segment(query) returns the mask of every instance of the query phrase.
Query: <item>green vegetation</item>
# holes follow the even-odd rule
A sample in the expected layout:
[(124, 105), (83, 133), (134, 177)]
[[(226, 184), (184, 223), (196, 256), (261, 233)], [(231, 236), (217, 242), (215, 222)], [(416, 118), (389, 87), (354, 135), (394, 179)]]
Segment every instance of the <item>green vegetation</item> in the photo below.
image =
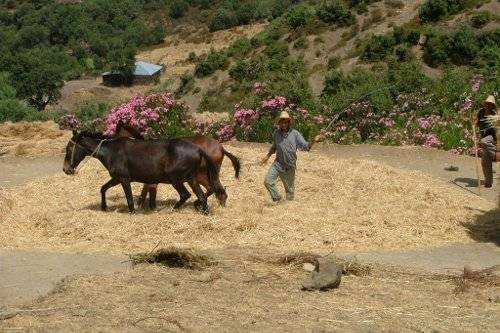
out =
[(165, 30), (161, 12), (167, 10), (165, 3), (158, 1), (108, 0), (89, 0), (76, 4), (63, 4), (56, 0), (34, 1), (8, 1), (2, 0), (0, 6), (0, 68), (9, 74), (10, 84), (16, 89), (16, 97), (41, 111), (49, 104), (58, 100), (64, 80), (76, 79), (84, 73), (97, 73), (104, 70), (117, 70), (130, 74), (133, 70), (136, 48), (161, 42), (165, 36)]

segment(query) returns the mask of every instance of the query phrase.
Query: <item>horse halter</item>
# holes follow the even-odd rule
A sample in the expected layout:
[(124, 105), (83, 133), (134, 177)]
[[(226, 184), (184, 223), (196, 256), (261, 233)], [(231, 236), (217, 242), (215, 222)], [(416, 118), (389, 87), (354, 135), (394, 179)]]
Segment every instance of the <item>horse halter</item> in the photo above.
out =
[[(70, 166), (73, 167), (76, 148), (77, 145), (88, 151), (90, 150), (88, 149), (82, 145), (72, 140), (68, 141), (74, 144), (72, 149)], [(105, 139), (100, 141), (95, 150), (91, 152), (90, 156), (91, 158), (97, 156), (103, 143), (109, 139)], [(80, 165), (80, 169), (81, 169), (86, 162), (84, 162), (84, 163)], [(75, 170), (75, 174), (76, 174), (78, 170), (76, 168)]]

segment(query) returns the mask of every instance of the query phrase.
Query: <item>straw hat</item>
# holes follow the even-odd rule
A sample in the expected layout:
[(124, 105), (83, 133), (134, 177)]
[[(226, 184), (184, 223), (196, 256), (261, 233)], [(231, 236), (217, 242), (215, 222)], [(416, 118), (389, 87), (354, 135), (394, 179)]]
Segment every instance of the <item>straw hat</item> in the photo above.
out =
[(276, 124), (282, 119), (286, 119), (290, 121), (291, 123), (292, 119), (287, 111), (282, 111), (279, 116), (276, 120)]
[(488, 104), (488, 103), (493, 105), (495, 109), (497, 107), (496, 105), (496, 101), (494, 96), (493, 95), (489, 95), (485, 101), (484, 100), (483, 104)]

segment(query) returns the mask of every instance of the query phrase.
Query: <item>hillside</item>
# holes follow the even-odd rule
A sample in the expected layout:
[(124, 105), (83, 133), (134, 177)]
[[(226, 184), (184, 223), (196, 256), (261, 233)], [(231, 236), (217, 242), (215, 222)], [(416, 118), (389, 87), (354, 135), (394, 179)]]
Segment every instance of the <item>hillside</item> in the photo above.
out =
[[(295, 0), (235, 1), (178, 1), (162, 2), (145, 1), (135, 7), (126, 7), (117, 11), (135, 23), (139, 11), (144, 27), (125, 31), (122, 38), (125, 44), (129, 35), (139, 40), (133, 43), (135, 59), (163, 64), (166, 69), (157, 85), (110, 88), (102, 86), (96, 66), (93, 73), (85, 70), (78, 80), (66, 80), (56, 103), (49, 104), (48, 109), (60, 113), (77, 113), (85, 121), (100, 116), (118, 103), (126, 101), (136, 93), (171, 91), (194, 112), (211, 114), (210, 119), (224, 120), (211, 128), (193, 129), (198, 132), (219, 136), (223, 126), (240, 140), (266, 141), (267, 131), (258, 132), (239, 127), (243, 122), (232, 117), (237, 109), (250, 110), (258, 115), (257, 127), (267, 126), (259, 106), (272, 96), (284, 96), (289, 104), (306, 110), (300, 129), (308, 136), (321, 131), (336, 143), (416, 144), (466, 152), (471, 145), (469, 111), (479, 106), (486, 96), (499, 92), (498, 66), (500, 59), (499, 1), (472, 0), (444, 1), (429, 0), (413, 1), (388, 0), (380, 1), (299, 1)], [(91, 42), (84, 60), (90, 58), (103, 69), (128, 66), (130, 54), (110, 53), (100, 58)], [(73, 6), (84, 6), (81, 12), (84, 18), (91, 5), (103, 5), (97, 0), (90, 0)], [(149, 36), (147, 30), (161, 31), (164, 37), (142, 42), (141, 36)], [(27, 109), (25, 119), (39, 119), (41, 114), (52, 117), (50, 113), (34, 114)], [(336, 118), (335, 128), (326, 125)], [(112, 23), (113, 28), (119, 30), (119, 24)]]

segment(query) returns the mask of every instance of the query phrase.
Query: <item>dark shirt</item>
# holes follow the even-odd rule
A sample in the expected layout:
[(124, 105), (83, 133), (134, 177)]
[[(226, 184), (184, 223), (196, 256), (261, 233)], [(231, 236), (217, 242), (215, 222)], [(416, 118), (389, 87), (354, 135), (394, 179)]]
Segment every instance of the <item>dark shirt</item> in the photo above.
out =
[(271, 155), (276, 152), (276, 158), (274, 163), (277, 167), (279, 171), (283, 171), (292, 169), (296, 168), (296, 163), (297, 157), (296, 153), (297, 149), (306, 150), (306, 151), (310, 149), (310, 145), (297, 130), (291, 128), (288, 132), (284, 132), (278, 129), (274, 131), (273, 136), (273, 144), (270, 150)]
[(491, 135), (495, 140), (496, 142), (496, 131), (494, 126), (487, 120), (487, 116), (490, 115), (495, 114), (494, 112), (489, 114), (486, 113), (486, 109), (485, 108), (481, 108), (478, 112), (477, 119), (478, 119), (477, 124), (479, 128), (481, 138)]

